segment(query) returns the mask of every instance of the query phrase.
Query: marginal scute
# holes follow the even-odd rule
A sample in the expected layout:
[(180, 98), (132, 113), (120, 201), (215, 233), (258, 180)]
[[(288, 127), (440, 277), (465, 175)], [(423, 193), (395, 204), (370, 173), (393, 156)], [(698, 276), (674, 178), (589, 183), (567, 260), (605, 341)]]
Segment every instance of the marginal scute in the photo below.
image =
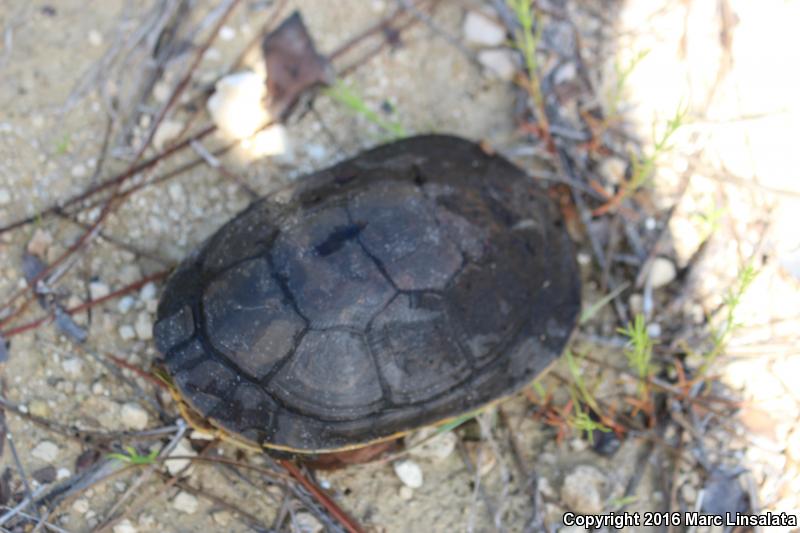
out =
[(166, 354), (175, 346), (189, 339), (194, 334), (194, 318), (191, 308), (187, 305), (183, 305), (178, 311), (161, 319), (154, 324), (154, 336), (157, 349), (162, 353)]
[(239, 379), (234, 372), (219, 362), (208, 358), (188, 369), (178, 372), (173, 380), (179, 389), (187, 392), (186, 400), (195, 410), (207, 417), (216, 406), (238, 383)]
[(231, 397), (220, 402), (211, 415), (214, 421), (225, 430), (243, 435), (248, 440), (259, 443), (273, 431), (274, 420), (278, 407), (274, 400), (270, 398), (262, 388), (254, 384), (245, 382), (238, 385)]
[(367, 335), (370, 348), (378, 361), (379, 370), (390, 390), (391, 399), (396, 403), (414, 403), (429, 399), (463, 381), (470, 373), (469, 359), (462, 354), (456, 339), (456, 334), (451, 325), (440, 297), (432, 293), (411, 295), (401, 294), (383, 311), (374, 320)]
[(201, 342), (197, 339), (193, 339), (192, 341), (170, 351), (165, 357), (164, 363), (168, 371), (173, 375), (181, 371), (189, 368), (206, 357), (206, 352)]
[(274, 365), (288, 355), (294, 346), (295, 338), (304, 328), (304, 321), (295, 313), (272, 274), (271, 267), (265, 258), (257, 258), (239, 264), (222, 273), (210, 283), (203, 297), (203, 308), (209, 340), (214, 346), (245, 372), (259, 379), (269, 373)]
[(375, 258), (382, 264), (397, 287), (402, 290), (426, 290), (443, 289), (462, 263), (462, 256), (458, 248), (440, 228), (434, 215), (434, 207), (419, 188), (407, 183), (384, 181), (359, 193), (350, 201), (349, 210), (352, 220), (364, 228), (358, 238)]
[(294, 406), (307, 413), (319, 417), (345, 420), (364, 416), (377, 410), (382, 399), (382, 391), (375, 367), (362, 336), (343, 330), (309, 331), (304, 337), (290, 361), (282, 367), (269, 384), (269, 389), (286, 404)]
[(322, 329), (337, 326), (363, 328), (373, 315), (389, 301), (395, 291), (357, 241), (360, 228), (352, 223), (343, 208), (332, 205), (312, 214), (308, 213), (293, 226), (283, 231), (276, 240), (272, 255), (279, 276), (284, 279), (288, 289), (293, 295), (300, 311), (311, 323), (312, 327)]

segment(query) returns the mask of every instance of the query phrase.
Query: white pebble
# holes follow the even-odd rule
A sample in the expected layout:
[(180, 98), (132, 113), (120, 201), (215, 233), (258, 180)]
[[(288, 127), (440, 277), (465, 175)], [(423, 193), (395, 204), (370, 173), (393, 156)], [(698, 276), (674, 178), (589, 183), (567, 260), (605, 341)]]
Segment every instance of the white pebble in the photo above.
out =
[(212, 514), (212, 518), (217, 525), (225, 527), (229, 524), (232, 517), (230, 511), (221, 510), (223, 511), (217, 511)]
[[(193, 457), (197, 455), (195, 451), (191, 447), (189, 443), (186, 439), (182, 439), (167, 457), (174, 457), (178, 456), (187, 457)], [(165, 461), (168, 472), (173, 476), (178, 475), (183, 469), (191, 464), (191, 459), (176, 459)], [(188, 469), (186, 473), (192, 470)]]
[(31, 452), (32, 456), (46, 463), (52, 463), (57, 457), (59, 453), (59, 449), (57, 445), (49, 441), (43, 441), (36, 445)]
[(653, 261), (649, 274), (651, 285), (654, 289), (667, 285), (674, 280), (677, 274), (676, 268), (673, 262), (668, 259), (661, 257), (656, 257)]
[(129, 295), (121, 298), (118, 302), (117, 307), (119, 312), (124, 314), (131, 310), (135, 304), (135, 299)]
[(412, 499), (414, 494), (414, 490), (409, 487), (404, 485), (399, 489), (399, 494), (400, 498), (407, 501)]
[(82, 164), (77, 164), (71, 168), (71, 175), (74, 177), (79, 178), (85, 176), (87, 171), (85, 166)]
[(146, 428), (148, 423), (148, 414), (146, 410), (136, 403), (130, 402), (123, 405), (121, 411), (121, 421), (123, 426), (129, 429), (138, 430), (142, 430)]
[(662, 329), (659, 323), (651, 323), (647, 325), (646, 331), (649, 337), (653, 339), (658, 339), (661, 335)]
[(517, 69), (514, 53), (510, 50), (506, 49), (493, 49), (481, 51), (478, 55), (478, 61), (486, 70), (500, 80), (509, 81), (513, 79)]
[(117, 523), (113, 528), (113, 533), (137, 533), (137, 528), (133, 525), (129, 519), (125, 519)]
[(155, 283), (149, 282), (141, 288), (139, 296), (141, 300), (146, 301), (155, 299), (157, 293), (157, 289)]
[(76, 512), (80, 514), (86, 514), (89, 510), (89, 501), (83, 498), (79, 498), (74, 501), (72, 505), (72, 509)]
[(97, 30), (89, 30), (88, 36), (88, 40), (91, 45), (96, 47), (101, 45), (103, 40), (102, 34)]
[(74, 358), (65, 359), (62, 363), (62, 367), (65, 373), (69, 376), (74, 378), (80, 376), (82, 372), (83, 368), (83, 363), (81, 359), (72, 357)]
[(294, 515), (293, 523), (296, 527), (296, 530), (301, 533), (320, 533), (324, 528), (317, 518), (310, 513), (306, 512), (299, 512)]
[(133, 327), (129, 325), (124, 325), (119, 328), (118, 332), (120, 336), (123, 340), (130, 340), (136, 337), (136, 333)]
[(403, 484), (411, 488), (420, 488), (423, 484), (423, 473), (420, 467), (416, 462), (409, 460), (403, 460), (394, 463), (393, 466), (396, 474)]
[(6, 189), (0, 189), (0, 205), (6, 205), (10, 203), (11, 201), (11, 196), (10, 192)]
[(184, 125), (182, 122), (174, 120), (164, 120), (159, 126), (153, 137), (153, 145), (158, 150), (162, 150), (169, 142), (178, 137), (178, 135), (184, 130)]
[(608, 494), (608, 481), (604, 473), (595, 467), (587, 465), (580, 465), (575, 468), (565, 477), (561, 491), (561, 500), (573, 511), (583, 514), (598, 514), (603, 512), (606, 494)]
[(109, 286), (101, 281), (92, 281), (89, 285), (89, 290), (92, 300), (96, 300), (103, 297), (107, 296), (110, 292)]
[(501, 44), (505, 41), (506, 35), (505, 29), (495, 22), (483, 14), (472, 11), (467, 13), (464, 21), (463, 30), (464, 37), (467, 42), (471, 44), (483, 46), (496, 46)]
[(141, 340), (150, 340), (153, 336), (152, 331), (153, 329), (152, 320), (148, 312), (142, 312), (137, 317), (134, 327), (136, 332), (136, 336)]
[(235, 38), (236, 33), (234, 29), (228, 26), (223, 26), (219, 32), (219, 36), (221, 40), (225, 41), (229, 41)]
[(62, 467), (62, 468), (57, 469), (57, 472), (56, 476), (57, 480), (63, 480), (69, 478), (71, 475), (71, 471), (67, 468)]
[(174, 508), (182, 512), (189, 514), (193, 514), (198, 509), (198, 501), (196, 497), (184, 491), (178, 493), (173, 502)]
[(223, 77), (216, 83), (215, 92), (208, 100), (207, 105), (209, 113), (220, 132), (234, 139), (242, 139), (250, 136), (260, 127), (269, 120), (269, 115), (263, 104), (266, 94), (266, 85), (261, 76), (251, 71), (243, 71)]
[(451, 431), (442, 432), (436, 435), (440, 430), (432, 427), (423, 429), (414, 433), (406, 438), (406, 446), (409, 456), (414, 457), (427, 459), (442, 460), (450, 456), (455, 449), (457, 444), (457, 436)]

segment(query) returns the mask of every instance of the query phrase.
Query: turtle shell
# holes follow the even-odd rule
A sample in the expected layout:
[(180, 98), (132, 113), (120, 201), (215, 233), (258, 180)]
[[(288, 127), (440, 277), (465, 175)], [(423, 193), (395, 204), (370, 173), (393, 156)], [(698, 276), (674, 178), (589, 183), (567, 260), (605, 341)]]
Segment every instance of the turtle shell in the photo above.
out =
[(430, 135), (410, 138), (379, 147), (311, 175), (256, 202), (213, 235), (178, 267), (169, 279), (159, 305), (154, 334), (166, 368), (183, 400), (205, 420), (238, 438), (271, 448), (309, 454), (357, 447), (467, 412), (521, 389), (560, 355), (573, 329), (580, 306), (580, 286), (573, 250), (556, 208), (532, 179), (504, 158), (486, 153), (475, 143), (451, 136)]

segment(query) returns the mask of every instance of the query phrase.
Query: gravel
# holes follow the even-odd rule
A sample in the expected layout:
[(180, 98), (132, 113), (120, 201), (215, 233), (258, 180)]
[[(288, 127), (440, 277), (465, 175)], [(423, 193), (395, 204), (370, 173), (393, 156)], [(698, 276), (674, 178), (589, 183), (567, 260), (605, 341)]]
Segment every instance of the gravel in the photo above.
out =
[(608, 493), (609, 482), (604, 473), (595, 467), (587, 465), (579, 465), (569, 472), (565, 478), (561, 490), (561, 500), (572, 510), (581, 514), (598, 514), (603, 512), (605, 500), (604, 495)]
[(506, 38), (506, 32), (504, 28), (486, 16), (477, 12), (469, 11), (464, 19), (463, 30), (464, 38), (469, 44), (481, 46), (497, 46), (503, 43)]
[(149, 340), (153, 338), (153, 324), (152, 319), (149, 313), (145, 311), (138, 314), (134, 327), (136, 335), (140, 340)]
[(59, 449), (55, 443), (48, 441), (42, 441), (34, 447), (31, 452), (32, 456), (46, 463), (52, 463), (58, 457)]
[(484, 50), (478, 53), (478, 61), (490, 74), (499, 79), (505, 81), (512, 81), (517, 70), (517, 65), (514, 53), (508, 49), (491, 49), (489, 50)]
[(422, 487), (424, 479), (422, 470), (416, 462), (409, 460), (404, 460), (393, 463), (395, 473), (404, 485), (413, 489)]
[(651, 284), (654, 289), (662, 287), (670, 283), (676, 278), (677, 272), (675, 265), (671, 260), (661, 257), (656, 257), (653, 262), (650, 271), (649, 276)]
[(121, 421), (124, 427), (129, 429), (141, 431), (147, 427), (148, 421), (148, 412), (138, 404), (130, 402), (123, 405), (121, 409)]
[(177, 495), (173, 501), (173, 507), (177, 510), (189, 514), (196, 513), (199, 503), (196, 497), (189, 493), (181, 491)]

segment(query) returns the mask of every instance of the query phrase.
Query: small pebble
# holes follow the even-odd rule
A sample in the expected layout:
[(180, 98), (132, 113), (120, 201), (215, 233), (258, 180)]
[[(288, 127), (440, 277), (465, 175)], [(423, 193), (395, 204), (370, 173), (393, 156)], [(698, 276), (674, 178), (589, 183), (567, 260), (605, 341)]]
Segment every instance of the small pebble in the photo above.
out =
[(136, 333), (133, 327), (129, 325), (124, 325), (119, 328), (118, 332), (120, 336), (123, 340), (130, 340), (136, 337)]
[(134, 326), (137, 337), (141, 340), (150, 340), (153, 336), (153, 327), (152, 320), (149, 313), (143, 312), (138, 315)]
[(62, 363), (62, 367), (65, 373), (69, 376), (74, 378), (78, 377), (82, 374), (83, 366), (83, 362), (78, 358), (73, 358), (65, 359)]
[(608, 481), (605, 475), (598, 468), (587, 465), (579, 465), (566, 475), (561, 490), (561, 500), (572, 510), (581, 514), (599, 514), (603, 512), (605, 495), (608, 494)]
[(242, 139), (250, 136), (261, 126), (269, 120), (269, 116), (263, 104), (266, 93), (266, 86), (262, 77), (251, 71), (243, 71), (223, 77), (216, 84), (214, 93), (207, 101), (208, 110), (214, 122), (221, 132), (229, 137), (236, 139)]
[(399, 490), (399, 494), (400, 498), (406, 501), (411, 500), (413, 497), (414, 493), (413, 489), (407, 486), (403, 485)]
[(323, 526), (315, 516), (307, 512), (299, 512), (294, 515), (293, 523), (296, 527), (296, 530), (300, 533), (319, 533), (324, 529)]
[(228, 26), (223, 26), (219, 32), (219, 36), (221, 40), (225, 41), (229, 41), (235, 38), (236, 33), (234, 29)]
[(184, 125), (182, 122), (174, 120), (164, 120), (159, 126), (153, 137), (153, 146), (158, 150), (162, 150), (171, 141), (177, 138), (184, 129)]
[(232, 517), (230, 512), (225, 510), (213, 512), (212, 517), (213, 521), (218, 525), (223, 527), (227, 526), (230, 522)]
[(109, 286), (101, 281), (92, 281), (89, 285), (89, 290), (92, 300), (96, 300), (103, 297), (107, 296), (110, 292)]
[(52, 463), (57, 457), (59, 453), (59, 449), (57, 445), (49, 441), (42, 441), (34, 447), (31, 451), (32, 456), (46, 463)]
[(102, 34), (97, 30), (90, 30), (88, 34), (88, 40), (91, 45), (96, 47), (101, 45), (103, 40)]
[(494, 21), (481, 13), (471, 11), (467, 13), (464, 21), (463, 32), (465, 40), (470, 44), (482, 46), (497, 46), (503, 43), (506, 38), (506, 32), (504, 28)]
[(484, 50), (479, 53), (477, 58), (480, 64), (492, 74), (501, 80), (506, 81), (511, 81), (516, 73), (517, 67), (514, 55), (512, 51), (507, 49), (495, 49), (491, 50)]
[(656, 257), (653, 261), (650, 269), (649, 276), (652, 288), (654, 289), (662, 287), (668, 284), (674, 280), (677, 274), (676, 268), (673, 262), (668, 259), (661, 257)]
[(403, 460), (394, 463), (393, 466), (396, 474), (403, 484), (411, 488), (420, 488), (423, 484), (423, 473), (420, 467), (416, 462), (409, 460)]
[(140, 299), (146, 301), (150, 300), (154, 300), (157, 294), (157, 287), (153, 282), (149, 282), (142, 287), (140, 291), (140, 296), (139, 294)]
[(142, 276), (139, 266), (134, 263), (129, 263), (121, 268), (119, 275), (119, 279), (120, 283), (124, 285), (128, 285), (134, 283), (139, 280)]
[(148, 423), (148, 414), (146, 410), (136, 403), (130, 402), (123, 405), (121, 409), (121, 421), (124, 427), (135, 430), (142, 430), (146, 428)]
[(661, 324), (655, 323), (648, 324), (646, 329), (648, 336), (652, 339), (656, 339), (660, 337), (662, 332)]
[(51, 410), (46, 402), (42, 400), (32, 400), (28, 405), (28, 410), (31, 415), (43, 418), (47, 418), (51, 415)]
[(120, 313), (126, 313), (132, 309), (135, 304), (135, 299), (131, 296), (124, 296), (118, 301), (117, 308)]
[(86, 514), (89, 510), (89, 501), (83, 498), (79, 498), (74, 501), (72, 505), (72, 509), (76, 512), (82, 514)]
[(56, 475), (56, 479), (60, 481), (61, 480), (68, 479), (72, 475), (70, 470), (67, 468), (63, 467), (58, 469)]
[(53, 238), (50, 233), (40, 228), (37, 228), (27, 246), (27, 252), (40, 258), (45, 258), (48, 249), (53, 242)]
[(129, 519), (124, 519), (117, 523), (113, 528), (113, 533), (137, 533), (137, 528), (133, 525)]
[(85, 176), (87, 172), (87, 171), (86, 167), (82, 164), (76, 164), (71, 170), (71, 175), (76, 178), (80, 178)]
[[(192, 457), (197, 455), (197, 454), (186, 439), (181, 439), (168, 456), (169, 457), (181, 456), (186, 457)], [(178, 475), (185, 467), (189, 466), (190, 468), (185, 473), (191, 472), (191, 459), (177, 459), (175, 460), (169, 460), (165, 461), (168, 472), (173, 476)]]
[(10, 203), (11, 201), (11, 196), (10, 192), (6, 189), (0, 189), (0, 205), (6, 205)]
[(457, 436), (451, 431), (443, 432), (435, 436), (433, 435), (440, 431), (438, 428), (425, 428), (418, 431), (406, 438), (406, 446), (408, 453), (411, 457), (439, 460), (443, 460), (450, 456), (455, 449), (457, 442)]
[(182, 512), (189, 514), (193, 514), (198, 509), (198, 501), (196, 497), (186, 492), (180, 491), (173, 501), (173, 507)]

